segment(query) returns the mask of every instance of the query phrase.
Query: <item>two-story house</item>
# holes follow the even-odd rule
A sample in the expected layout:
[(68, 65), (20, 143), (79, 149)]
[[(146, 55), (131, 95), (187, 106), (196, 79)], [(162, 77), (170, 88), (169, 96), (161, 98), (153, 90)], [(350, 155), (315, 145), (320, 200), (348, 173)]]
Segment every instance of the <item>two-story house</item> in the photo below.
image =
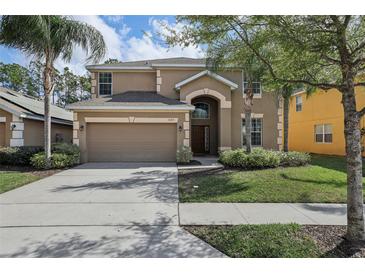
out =
[[(176, 161), (176, 150), (182, 146), (189, 146), (195, 154), (216, 154), (220, 151), (242, 147), (244, 138), (244, 71), (240, 69), (233, 69), (216, 72), (207, 70), (205, 59), (179, 58), (160, 59), (86, 66), (92, 77), (92, 99), (72, 104), (67, 107), (74, 111), (74, 119), (73, 142), (81, 147), (82, 162), (99, 161)], [(281, 104), (274, 94), (264, 92), (260, 82), (255, 82), (254, 87), (254, 104), (252, 118), (252, 145), (271, 149), (280, 149), (282, 141), (282, 113)]]
[[(342, 102), (342, 95), (337, 89), (332, 89), (327, 91), (318, 90), (308, 96), (304, 90), (300, 90), (292, 95), (289, 108), (289, 124), (288, 139), (289, 149), (299, 151), (322, 154), (337, 155), (345, 155), (344, 117), (344, 112)], [(365, 106), (365, 87), (355, 87), (356, 95), (357, 111)], [(360, 128), (365, 129), (365, 120), (363, 116), (360, 122)], [(365, 141), (363, 136), (362, 141), (363, 151), (365, 146)], [(364, 150), (362, 155), (365, 156)]]

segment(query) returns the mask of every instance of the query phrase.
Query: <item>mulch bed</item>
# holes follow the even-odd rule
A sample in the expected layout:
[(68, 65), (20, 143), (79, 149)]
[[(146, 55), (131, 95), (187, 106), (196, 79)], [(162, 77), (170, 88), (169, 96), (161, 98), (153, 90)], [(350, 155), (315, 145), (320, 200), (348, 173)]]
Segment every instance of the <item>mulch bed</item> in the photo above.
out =
[(323, 257), (349, 258), (365, 258), (365, 243), (359, 244), (355, 247), (350, 245), (344, 238), (346, 231), (346, 226), (335, 226), (313, 225), (303, 225), (300, 230), (300, 233), (304, 236), (308, 236), (313, 239), (316, 243), (318, 247), (323, 253)]
[(192, 160), (188, 163), (178, 163), (178, 166), (198, 166), (202, 164), (198, 161), (196, 160)]
[(51, 176), (52, 175), (62, 171), (66, 169), (56, 169), (42, 170), (38, 170), (32, 167), (28, 166), (8, 166), (0, 165), (0, 171), (14, 171), (31, 173), (33, 175), (43, 177)]

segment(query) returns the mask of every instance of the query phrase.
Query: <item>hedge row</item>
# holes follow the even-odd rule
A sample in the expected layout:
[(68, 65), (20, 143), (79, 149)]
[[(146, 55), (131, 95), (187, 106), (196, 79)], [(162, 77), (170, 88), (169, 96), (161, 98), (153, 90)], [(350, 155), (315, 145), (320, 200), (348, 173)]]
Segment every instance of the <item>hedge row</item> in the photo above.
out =
[[(0, 149), (0, 164), (5, 165), (33, 166), (38, 169), (42, 169), (46, 168), (45, 154), (43, 147), (5, 147)], [(48, 168), (61, 168), (73, 166), (79, 164), (80, 158), (80, 151), (78, 146), (76, 145), (65, 143), (58, 143), (52, 145), (52, 151), (51, 166)]]
[(254, 148), (251, 153), (247, 153), (242, 149), (230, 150), (222, 152), (220, 156), (219, 160), (224, 166), (229, 167), (247, 169), (256, 169), (269, 168), (281, 166), (300, 166), (308, 164), (310, 161), (310, 156), (308, 153), (296, 152), (286, 152), (267, 150), (260, 148)]

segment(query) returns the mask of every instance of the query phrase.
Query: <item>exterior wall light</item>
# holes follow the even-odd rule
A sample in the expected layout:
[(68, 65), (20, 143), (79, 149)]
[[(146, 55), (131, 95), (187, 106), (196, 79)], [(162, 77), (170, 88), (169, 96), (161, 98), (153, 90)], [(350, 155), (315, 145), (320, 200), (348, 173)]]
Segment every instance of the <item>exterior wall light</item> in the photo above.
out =
[(84, 125), (80, 125), (80, 131), (83, 131), (84, 129)]
[(16, 124), (12, 124), (11, 126), (11, 130), (14, 130), (16, 128)]
[(181, 131), (182, 133), (183, 128), (182, 125), (179, 125), (179, 129), (178, 127), (180, 133)]

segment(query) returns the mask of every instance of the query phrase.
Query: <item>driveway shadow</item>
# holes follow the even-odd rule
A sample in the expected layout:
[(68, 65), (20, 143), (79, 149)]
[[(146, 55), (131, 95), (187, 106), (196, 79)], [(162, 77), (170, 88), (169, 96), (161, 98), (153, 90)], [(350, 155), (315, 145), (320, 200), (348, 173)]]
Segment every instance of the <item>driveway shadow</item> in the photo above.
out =
[(142, 198), (154, 198), (161, 202), (167, 202), (176, 201), (178, 197), (177, 177), (172, 173), (158, 170), (153, 170), (151, 171), (145, 171), (130, 173), (134, 176), (130, 178), (113, 180), (92, 181), (84, 184), (78, 184), (62, 185), (53, 189), (52, 192), (60, 192), (71, 191), (76, 192), (88, 190), (114, 190), (120, 191), (130, 189), (137, 189)]
[[(52, 233), (43, 240), (36, 240), (25, 239), (22, 241), (23, 245), (10, 254), (0, 254), (0, 257), (37, 257), (49, 258), (72, 257), (147, 257), (154, 258), (177, 257), (221, 257), (222, 254), (204, 242), (177, 226), (145, 226), (133, 225), (125, 227), (87, 227), (67, 229), (60, 227), (58, 233)], [(166, 217), (160, 215), (160, 221), (164, 222)], [(77, 232), (65, 232), (67, 231), (79, 231)]]

